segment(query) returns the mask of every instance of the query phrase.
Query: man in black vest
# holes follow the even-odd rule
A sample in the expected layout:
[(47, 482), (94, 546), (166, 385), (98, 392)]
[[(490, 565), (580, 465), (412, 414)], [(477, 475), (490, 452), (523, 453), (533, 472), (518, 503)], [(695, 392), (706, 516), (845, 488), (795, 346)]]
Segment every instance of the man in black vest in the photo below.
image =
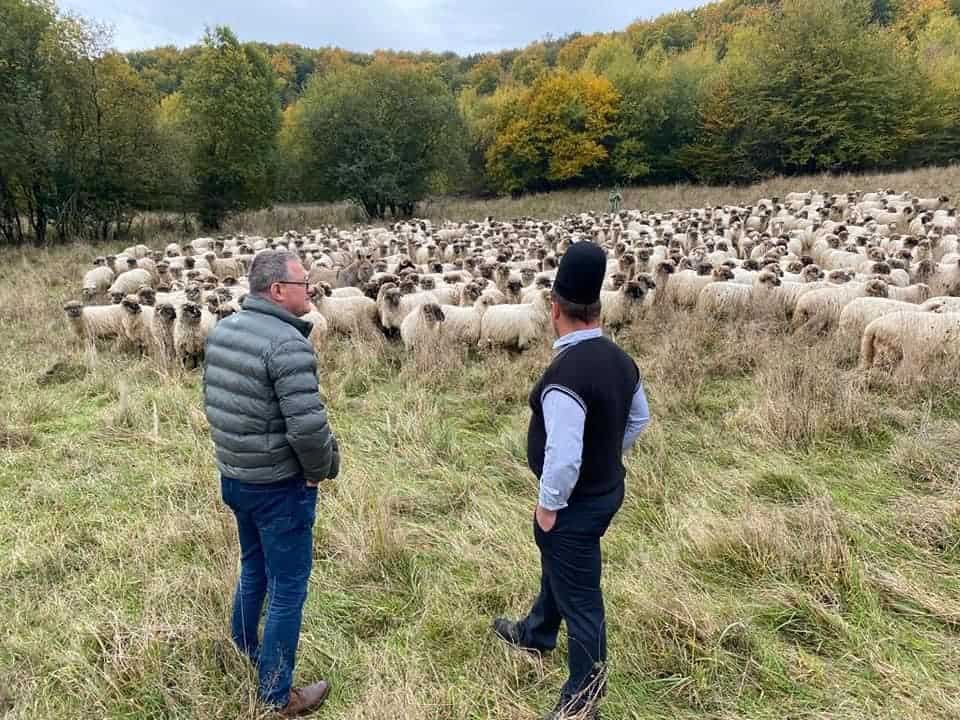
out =
[(621, 458), (650, 420), (646, 398), (635, 362), (615, 344), (603, 336), (599, 325), (600, 293), (606, 270), (606, 254), (597, 244), (579, 241), (566, 251), (559, 266), (553, 290), (552, 319), (558, 339), (554, 345), (556, 356), (529, 397), (532, 414), (528, 432), (527, 454), (529, 467), (541, 482), (534, 520), (534, 535), (541, 554), (541, 590), (528, 615), (517, 623), (500, 617), (493, 622), (495, 634), (513, 646), (542, 653), (554, 649), (561, 620), (566, 621), (569, 644), (569, 676), (556, 707), (544, 720), (600, 717), (596, 706), (605, 689), (606, 640), (604, 607), (601, 589), (601, 558), (600, 539), (623, 502), (625, 470)]

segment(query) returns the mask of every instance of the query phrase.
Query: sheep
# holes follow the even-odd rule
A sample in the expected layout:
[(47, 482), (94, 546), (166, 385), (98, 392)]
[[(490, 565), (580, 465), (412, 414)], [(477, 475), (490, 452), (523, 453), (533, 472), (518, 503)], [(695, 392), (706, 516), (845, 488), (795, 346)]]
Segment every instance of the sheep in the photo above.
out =
[(888, 283), (887, 292), (890, 299), (914, 304), (916, 305), (924, 302), (931, 297), (931, 290), (929, 286), (925, 284), (920, 283), (902, 287)]
[(441, 325), (445, 319), (445, 315), (439, 304), (429, 302), (421, 305), (407, 315), (401, 323), (399, 333), (405, 348), (413, 351), (436, 350), (441, 336)]
[(326, 293), (333, 293), (328, 284), (324, 283), (310, 290), (315, 309), (327, 320), (328, 331), (344, 335), (359, 335), (365, 337), (373, 337), (378, 331), (378, 307), (376, 302), (367, 297), (346, 297), (336, 298)]
[(960, 312), (960, 298), (950, 297), (941, 297), (930, 298), (930, 299), (920, 305), (920, 310), (938, 313), (951, 312)]
[(107, 265), (99, 265), (90, 270), (84, 275), (82, 283), (81, 293), (84, 304), (99, 304), (99, 301), (106, 299), (110, 288), (115, 278), (114, 272)]
[(944, 362), (954, 366), (960, 361), (960, 313), (935, 313), (919, 311), (893, 313), (874, 320), (864, 330), (861, 345), (860, 369), (881, 368), (893, 371), (903, 368), (917, 374), (929, 371), (934, 366)]
[(674, 274), (667, 283), (666, 294), (672, 306), (681, 309), (692, 309), (696, 307), (701, 290), (711, 283), (733, 280), (735, 276), (732, 270), (724, 265), (714, 268), (709, 265), (703, 264), (698, 267), (697, 271), (685, 270)]
[(403, 319), (416, 308), (428, 302), (437, 303), (437, 299), (434, 294), (427, 292), (415, 292), (404, 294), (395, 284), (389, 283), (380, 288), (376, 303), (382, 327), (388, 331), (399, 331)]
[(70, 301), (63, 306), (72, 329), (77, 337), (82, 340), (93, 341), (100, 339), (108, 339), (121, 337), (123, 333), (123, 321), (124, 311), (119, 305), (91, 306), (83, 306), (80, 302)]
[(203, 308), (196, 302), (186, 302), (181, 307), (174, 322), (173, 331), (174, 353), (176, 359), (187, 369), (191, 369), (201, 367), (203, 363), (206, 339), (212, 325), (209, 321), (205, 322)]
[[(781, 282), (778, 275), (769, 271), (762, 271), (757, 276), (752, 285), (732, 282), (711, 283), (705, 286), (698, 297), (696, 307), (698, 312), (707, 316), (720, 319), (729, 319), (739, 317), (749, 313), (753, 307), (755, 292), (758, 288), (778, 287)], [(765, 308), (770, 303), (764, 303)]]
[(443, 339), (469, 346), (476, 346), (479, 342), (483, 315), (489, 307), (493, 306), (492, 300), (488, 297), (479, 297), (471, 307), (466, 307), (454, 305), (441, 305), (439, 311), (443, 314), (441, 332)]
[(149, 352), (154, 355), (156, 351), (152, 332), (154, 308), (149, 306), (141, 306), (138, 297), (129, 293), (121, 302), (124, 313), (122, 324), (123, 331), (122, 336), (129, 346), (141, 352)]
[(956, 297), (960, 296), (960, 261), (956, 261), (954, 264), (941, 264), (926, 282), (930, 287), (931, 293), (935, 296), (951, 296)]
[(109, 288), (108, 293), (111, 297), (114, 304), (119, 304), (126, 295), (137, 292), (144, 285), (152, 287), (153, 283), (152, 277), (149, 271), (138, 268), (119, 273)]
[(313, 346), (315, 352), (319, 353), (322, 347), (324, 341), (328, 333), (329, 327), (327, 320), (317, 309), (312, 309), (300, 318), (313, 324), (308, 338)]
[(856, 337), (858, 341), (862, 336), (864, 329), (875, 319), (891, 313), (905, 311), (918, 311), (918, 307), (911, 303), (888, 298), (876, 297), (861, 297), (854, 300), (844, 307), (839, 317), (839, 331), (843, 334), (850, 337)]
[(550, 324), (551, 311), (550, 290), (542, 289), (531, 304), (497, 305), (487, 308), (482, 317), (479, 345), (486, 348), (497, 346), (502, 347), (511, 347), (523, 350), (539, 340), (546, 337)]
[(812, 291), (798, 300), (793, 320), (795, 330), (803, 326), (821, 332), (836, 325), (844, 307), (855, 299), (861, 297), (888, 297), (888, 285), (882, 281), (874, 279), (864, 284), (854, 283)]
[(158, 358), (162, 361), (167, 362), (174, 359), (174, 344), (173, 329), (177, 314), (176, 310), (172, 304), (164, 302), (155, 306), (151, 329), (153, 339), (155, 344), (154, 349)]
[(618, 328), (631, 323), (642, 310), (649, 286), (644, 282), (631, 280), (624, 283), (620, 290), (614, 291), (601, 291), (601, 312), (600, 319), (602, 327)]

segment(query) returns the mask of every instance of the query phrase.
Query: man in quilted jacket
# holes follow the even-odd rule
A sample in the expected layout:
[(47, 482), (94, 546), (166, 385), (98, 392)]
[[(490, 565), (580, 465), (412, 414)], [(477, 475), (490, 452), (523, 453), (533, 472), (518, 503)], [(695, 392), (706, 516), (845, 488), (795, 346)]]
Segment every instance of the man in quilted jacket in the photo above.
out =
[[(291, 686), (312, 561), (312, 531), (315, 519), (318, 482), (338, 476), (339, 450), (319, 394), (315, 355), (308, 337), (312, 324), (300, 318), (309, 310), (307, 274), (297, 256), (285, 250), (267, 250), (256, 255), (248, 273), (250, 291), (241, 311), (216, 324), (207, 341), (203, 385), (205, 410), (215, 446), (223, 499), (236, 516), (242, 564), (233, 603), (232, 636), (237, 647), (257, 666), (260, 698), (286, 716), (301, 715), (320, 707), (330, 690), (324, 680), (297, 688)], [(270, 597), (261, 640), (257, 632), (266, 595)]]

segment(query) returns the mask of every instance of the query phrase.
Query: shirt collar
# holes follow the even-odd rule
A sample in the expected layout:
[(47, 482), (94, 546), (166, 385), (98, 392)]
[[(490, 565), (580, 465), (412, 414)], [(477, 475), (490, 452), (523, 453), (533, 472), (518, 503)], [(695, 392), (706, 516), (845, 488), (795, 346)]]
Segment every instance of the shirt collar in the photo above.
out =
[(595, 328), (573, 331), (557, 339), (553, 345), (553, 349), (558, 351), (572, 346), (584, 341), (602, 337), (602, 328)]

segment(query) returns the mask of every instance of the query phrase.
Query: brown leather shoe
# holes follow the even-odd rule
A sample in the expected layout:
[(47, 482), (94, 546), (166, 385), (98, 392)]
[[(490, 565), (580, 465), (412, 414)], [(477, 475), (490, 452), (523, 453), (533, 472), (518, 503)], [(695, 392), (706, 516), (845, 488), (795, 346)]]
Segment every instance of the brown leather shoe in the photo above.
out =
[(311, 713), (321, 706), (329, 693), (330, 687), (326, 681), (322, 681), (300, 688), (291, 688), (288, 703), (277, 712), (283, 717), (296, 717)]

